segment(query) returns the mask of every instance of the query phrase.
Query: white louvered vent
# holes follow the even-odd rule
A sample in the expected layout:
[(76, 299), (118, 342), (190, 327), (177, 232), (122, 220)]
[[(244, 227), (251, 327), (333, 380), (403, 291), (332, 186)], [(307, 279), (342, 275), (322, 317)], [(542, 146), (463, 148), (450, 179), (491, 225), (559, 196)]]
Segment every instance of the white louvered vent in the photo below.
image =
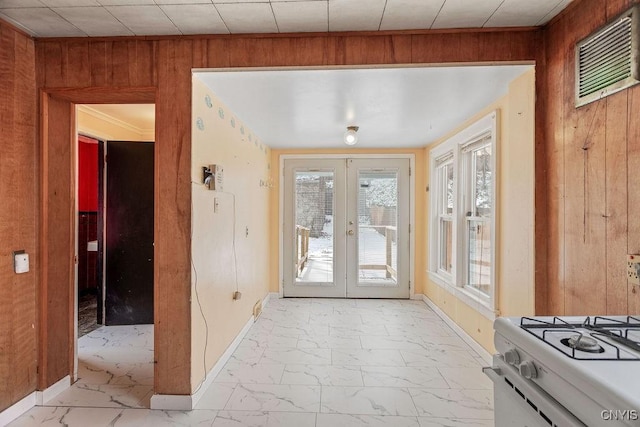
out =
[(612, 22), (576, 44), (576, 107), (581, 106), (611, 94), (640, 82), (639, 52), (639, 40), (638, 23), (640, 6), (635, 6)]

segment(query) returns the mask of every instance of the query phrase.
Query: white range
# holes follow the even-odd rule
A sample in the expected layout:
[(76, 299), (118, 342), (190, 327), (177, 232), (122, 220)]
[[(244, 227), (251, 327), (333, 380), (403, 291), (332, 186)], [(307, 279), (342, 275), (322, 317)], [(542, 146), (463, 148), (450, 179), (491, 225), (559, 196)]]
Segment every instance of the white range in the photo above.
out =
[(483, 370), (494, 382), (496, 427), (517, 426), (535, 427), (540, 426), (572, 427), (577, 426), (640, 426), (640, 316), (591, 316), (587, 317), (566, 317), (498, 318), (494, 324), (494, 343), (498, 352), (493, 359), (493, 366)]

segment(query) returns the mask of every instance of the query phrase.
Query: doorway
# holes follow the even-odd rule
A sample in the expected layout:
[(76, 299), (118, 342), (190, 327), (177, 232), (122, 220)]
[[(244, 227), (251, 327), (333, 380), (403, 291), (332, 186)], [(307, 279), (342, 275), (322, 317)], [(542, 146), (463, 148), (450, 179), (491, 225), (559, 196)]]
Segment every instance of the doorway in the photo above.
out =
[[(76, 254), (78, 261), (76, 275), (77, 314), (73, 385), (57, 397), (57, 403), (70, 406), (110, 407), (114, 406), (148, 408), (153, 390), (154, 324), (154, 174), (155, 104), (94, 104), (76, 106), (76, 131), (80, 134), (89, 134), (93, 137), (78, 136), (76, 192), (77, 207), (76, 232)], [(92, 319), (89, 329), (87, 316), (81, 315), (86, 311)], [(86, 310), (87, 303), (91, 299), (92, 310)], [(83, 275), (95, 279), (85, 281)]]
[(283, 297), (378, 298), (410, 298), (410, 158), (375, 158), (284, 159), (284, 192)]

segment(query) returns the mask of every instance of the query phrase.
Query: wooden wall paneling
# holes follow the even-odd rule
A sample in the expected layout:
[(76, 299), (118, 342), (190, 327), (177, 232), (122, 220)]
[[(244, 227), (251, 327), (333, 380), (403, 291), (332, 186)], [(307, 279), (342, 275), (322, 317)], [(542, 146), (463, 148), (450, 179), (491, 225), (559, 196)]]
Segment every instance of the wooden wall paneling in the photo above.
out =
[(346, 39), (343, 37), (335, 36), (331, 36), (327, 38), (326, 51), (326, 60), (328, 65), (345, 65), (347, 60), (346, 55)]
[(417, 63), (439, 63), (462, 62), (472, 62), (477, 61), (479, 49), (479, 38), (475, 38), (468, 36), (464, 39), (469, 45), (463, 50), (475, 52), (468, 58), (463, 58), (458, 55), (458, 50), (461, 49), (461, 39), (458, 35), (451, 33), (434, 33), (436, 34), (413, 35), (411, 44), (412, 58), (412, 62)]
[(87, 88), (73, 88), (51, 89), (46, 92), (61, 100), (66, 100), (71, 102), (84, 104), (103, 103), (115, 103), (119, 104), (136, 103), (151, 103), (155, 102), (156, 87), (127, 87), (123, 88), (109, 87), (89, 87)]
[(155, 383), (154, 392), (160, 394), (191, 394), (191, 317), (190, 306), (191, 294), (190, 255), (191, 157), (191, 113), (191, 94), (191, 79), (192, 41), (160, 41), (158, 53), (158, 95), (156, 103), (157, 120), (156, 125), (156, 143), (155, 232), (155, 337)]
[(44, 94), (42, 107), (44, 123), (48, 124), (43, 136), (43, 169), (45, 173), (42, 177), (42, 215), (43, 226), (40, 238), (43, 253), (42, 260), (40, 335), (41, 352), (39, 388), (44, 389), (69, 374), (71, 370), (69, 352), (72, 351), (71, 333), (73, 326), (72, 317), (73, 311), (71, 290), (73, 286), (74, 221), (74, 146), (71, 131), (73, 123), (72, 105), (69, 101), (57, 99)]
[[(545, 73), (547, 77), (546, 108), (544, 115), (545, 124), (546, 166), (546, 183), (542, 190), (546, 192), (547, 207), (547, 226), (546, 235), (535, 244), (539, 247), (546, 244), (546, 251), (547, 271), (545, 284), (542, 278), (536, 282), (536, 292), (546, 291), (546, 302), (543, 295), (537, 295), (536, 304), (546, 304), (547, 314), (563, 314), (565, 310), (564, 299), (565, 269), (565, 176), (564, 153), (564, 113), (565, 83), (564, 79), (565, 71), (564, 62), (565, 52), (564, 48), (565, 32), (565, 24), (560, 22), (547, 29), (545, 48), (547, 57)], [(545, 255), (537, 251), (539, 257)]]
[(230, 39), (229, 47), (230, 63), (230, 67), (268, 67), (281, 64), (274, 64), (272, 38), (254, 38), (242, 37), (240, 38), (234, 38)]
[[(545, 134), (547, 121), (544, 113), (547, 109), (547, 96), (535, 96), (535, 147), (534, 162), (535, 184), (534, 195), (535, 199), (534, 240), (535, 253), (534, 302), (535, 306), (534, 313), (539, 315), (548, 313), (548, 290), (547, 245), (548, 237), (547, 178), (547, 139)], [(538, 52), (535, 69), (535, 94), (547, 94), (548, 78), (546, 71), (546, 49), (543, 38), (541, 48)]]
[[(606, 270), (604, 266), (606, 258), (605, 177), (605, 131), (606, 101), (602, 100), (570, 112), (565, 125), (576, 127), (566, 134), (565, 148), (566, 186), (566, 211), (565, 236), (569, 239), (565, 244), (566, 275), (565, 290), (565, 306), (567, 314), (585, 314), (602, 313), (606, 311)], [(565, 109), (571, 108), (565, 104)]]
[(207, 39), (193, 39), (192, 60), (192, 68), (206, 68), (208, 60), (208, 46)]
[[(15, 60), (14, 77), (15, 86), (13, 100), (13, 136), (9, 142), (19, 148), (15, 151), (17, 161), (11, 178), (0, 182), (11, 182), (12, 199), (0, 197), (12, 212), (12, 220), (20, 222), (12, 227), (17, 238), (13, 243), (17, 249), (25, 249), (30, 255), (30, 272), (14, 278), (13, 297), (10, 301), (15, 327), (13, 331), (14, 349), (14, 360), (12, 364), (13, 376), (12, 386), (13, 400), (18, 400), (35, 389), (37, 381), (37, 337), (36, 330), (37, 308), (36, 304), (38, 263), (36, 233), (37, 227), (37, 202), (36, 122), (35, 51), (33, 41), (18, 33), (14, 33)], [(24, 170), (25, 165), (32, 166), (34, 170)], [(3, 148), (2, 155), (7, 153)]]
[[(135, 73), (136, 67), (135, 56), (135, 44), (130, 41), (115, 41), (111, 43), (111, 57), (109, 61), (111, 72), (110, 86), (125, 87), (132, 85), (130, 84), (131, 76)], [(130, 62), (130, 53), (132, 57)]]
[(628, 215), (627, 206), (627, 120), (628, 100), (627, 91), (623, 91), (607, 98), (606, 103), (606, 135), (605, 194), (606, 208), (605, 212), (606, 230), (605, 242), (606, 248), (606, 315), (627, 314), (628, 303), (627, 298), (628, 291), (626, 270), (627, 242), (627, 219)]
[(148, 87), (157, 86), (157, 70), (156, 66), (157, 54), (157, 41), (147, 40), (135, 40), (135, 69), (131, 76), (131, 85), (133, 86)]
[(230, 39), (226, 38), (215, 38), (207, 40), (207, 60), (206, 67), (211, 68), (223, 68), (230, 67)]
[(607, 0), (605, 3), (606, 10), (605, 10), (607, 22), (612, 19), (613, 19), (630, 7), (634, 1), (632, 0)]
[(412, 62), (412, 54), (411, 50), (412, 40), (410, 35), (386, 35), (384, 36), (352, 36), (346, 37), (345, 45), (346, 59), (346, 64), (350, 65), (373, 64), (406, 64)]
[(88, 41), (74, 41), (64, 45), (64, 62), (63, 67), (67, 87), (86, 87), (91, 85), (91, 79), (89, 55), (89, 45)]
[(44, 84), (48, 87), (62, 87), (66, 86), (66, 83), (63, 71), (64, 58), (63, 54), (63, 50), (61, 42), (49, 42), (44, 44), (44, 61), (45, 79)]
[[(90, 41), (90, 52), (91, 86), (98, 87), (108, 86), (110, 83), (110, 65), (107, 59), (111, 57), (110, 53), (111, 49), (111, 43), (107, 41)], [(56, 86), (50, 85), (48, 87), (54, 87)]]
[(522, 31), (508, 32), (501, 31), (485, 32), (479, 33), (478, 60), (483, 62), (490, 61), (511, 61), (534, 60), (538, 51), (541, 47), (535, 45), (537, 30)]
[[(36, 290), (38, 263), (36, 248), (37, 187), (34, 181), (36, 176), (35, 127), (35, 50), (33, 41), (10, 26), (0, 22), (0, 116), (0, 151), (0, 179), (5, 185), (0, 186), (0, 233), (3, 249), (0, 255), (0, 411), (4, 410), (36, 389), (37, 370), (36, 337)], [(16, 275), (13, 271), (13, 250), (25, 249), (30, 256), (30, 273)]]
[(475, 32), (471, 31), (458, 33), (448, 32), (416, 35), (412, 35), (412, 61), (420, 63), (450, 63), (467, 62), (534, 61), (539, 48), (536, 44), (541, 42), (539, 30), (519, 30), (517, 31), (481, 31)]
[(596, 28), (604, 23), (604, 9), (599, 7), (591, 8), (576, 8), (575, 13), (567, 16), (565, 37), (563, 47), (556, 46), (564, 52), (564, 97), (565, 223), (565, 315), (604, 313), (606, 308), (605, 229), (604, 179), (605, 157), (604, 129), (606, 112), (606, 101), (597, 101), (576, 110), (575, 103), (575, 43), (589, 33), (591, 28)]
[(274, 63), (286, 66), (293, 64), (300, 66), (321, 66), (327, 64), (327, 55), (328, 37), (284, 37), (280, 38), (275, 38), (271, 41), (273, 45)]
[[(640, 120), (637, 119), (640, 117), (640, 85), (637, 85), (628, 91), (628, 119), (627, 172), (628, 206), (628, 246), (627, 250), (629, 254), (640, 254), (640, 215), (637, 214), (640, 212), (640, 176), (637, 171), (640, 171)], [(640, 314), (640, 286), (628, 283), (628, 314)]]

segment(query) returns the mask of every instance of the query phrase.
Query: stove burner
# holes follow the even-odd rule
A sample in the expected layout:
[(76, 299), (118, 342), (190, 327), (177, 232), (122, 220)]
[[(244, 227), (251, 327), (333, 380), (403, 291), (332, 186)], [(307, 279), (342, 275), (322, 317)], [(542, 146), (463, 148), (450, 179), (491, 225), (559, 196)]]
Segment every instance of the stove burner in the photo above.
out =
[(571, 348), (582, 351), (593, 353), (601, 353), (605, 351), (598, 343), (597, 340), (589, 336), (584, 335), (580, 334), (575, 334), (568, 338), (561, 339), (562, 344)]

